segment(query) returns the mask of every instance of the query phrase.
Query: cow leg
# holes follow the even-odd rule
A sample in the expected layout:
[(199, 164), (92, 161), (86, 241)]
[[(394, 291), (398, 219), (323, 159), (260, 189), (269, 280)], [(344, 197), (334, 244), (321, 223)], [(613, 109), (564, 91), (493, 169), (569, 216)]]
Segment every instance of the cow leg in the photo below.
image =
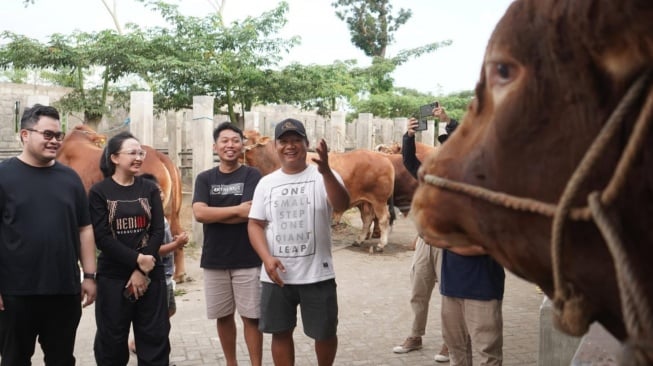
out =
[(336, 212), (334, 211), (332, 215), (332, 226), (336, 226), (341, 223), (340, 222), (342, 218), (343, 214), (343, 212)]
[(359, 246), (369, 237), (370, 229), (372, 223), (374, 218), (374, 212), (371, 205), (367, 202), (363, 202), (356, 206), (360, 209), (359, 210), (361, 215), (362, 225), (361, 232), (358, 237), (355, 241), (353, 245), (355, 246)]
[(187, 277), (185, 268), (184, 251), (182, 246), (181, 248), (177, 248), (174, 252), (174, 261), (175, 269), (173, 279), (176, 283), (182, 283), (186, 281)]
[(378, 218), (375, 217), (373, 221), (373, 228), (371, 231), (371, 238), (380, 238), (381, 234)]
[(386, 206), (384, 203), (383, 205), (376, 205), (374, 208), (374, 214), (378, 220), (378, 225), (381, 233), (379, 243), (375, 246), (375, 251), (383, 252), (384, 248), (387, 244), (390, 230), (390, 216), (387, 204)]

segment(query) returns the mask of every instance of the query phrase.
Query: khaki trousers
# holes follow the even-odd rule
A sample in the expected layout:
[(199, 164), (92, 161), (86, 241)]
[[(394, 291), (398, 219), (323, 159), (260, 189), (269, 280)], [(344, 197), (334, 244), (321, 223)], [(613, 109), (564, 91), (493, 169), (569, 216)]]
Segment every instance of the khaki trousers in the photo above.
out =
[(496, 300), (482, 301), (442, 296), (442, 329), (444, 340), (449, 349), (450, 366), (472, 366), (472, 348), (481, 359), (481, 365), (502, 365), (503, 326), (502, 313), (502, 301)]
[(428, 317), (429, 303), (435, 285), (439, 279), (441, 267), (441, 249), (429, 245), (424, 242), (422, 238), (418, 237), (416, 244), (412, 262), (410, 275), (411, 285), (411, 297), (410, 301), (414, 316), (411, 332), (411, 337), (424, 336), (425, 330)]

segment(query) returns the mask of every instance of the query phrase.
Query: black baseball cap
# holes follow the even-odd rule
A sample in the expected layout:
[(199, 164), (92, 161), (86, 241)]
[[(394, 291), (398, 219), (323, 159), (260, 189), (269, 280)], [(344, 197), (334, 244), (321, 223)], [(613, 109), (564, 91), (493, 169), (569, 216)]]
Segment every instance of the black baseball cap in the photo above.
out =
[(288, 118), (278, 123), (275, 128), (275, 140), (279, 139), (284, 133), (289, 132), (293, 132), (299, 135), (304, 138), (307, 138), (306, 130), (302, 122), (296, 119)]

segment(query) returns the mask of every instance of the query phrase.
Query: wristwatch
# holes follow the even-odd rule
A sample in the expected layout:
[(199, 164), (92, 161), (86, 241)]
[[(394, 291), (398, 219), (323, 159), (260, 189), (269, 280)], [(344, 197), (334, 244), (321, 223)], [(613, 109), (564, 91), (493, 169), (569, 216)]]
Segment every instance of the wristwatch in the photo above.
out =
[(95, 280), (96, 278), (96, 273), (90, 273), (84, 272), (83, 274), (83, 278), (86, 279), (91, 279)]

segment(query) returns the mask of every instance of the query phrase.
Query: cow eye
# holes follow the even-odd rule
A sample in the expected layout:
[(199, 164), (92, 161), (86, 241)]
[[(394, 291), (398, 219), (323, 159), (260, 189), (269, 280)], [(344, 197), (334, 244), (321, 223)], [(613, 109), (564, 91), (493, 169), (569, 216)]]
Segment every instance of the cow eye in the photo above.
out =
[(510, 74), (510, 70), (508, 65), (506, 64), (497, 64), (496, 68), (497, 74), (501, 77), (505, 79), (509, 78)]
[(514, 80), (517, 74), (515, 66), (513, 64), (502, 62), (492, 62), (488, 64), (487, 63), (486, 68), (487, 80), (490, 85), (503, 85), (508, 83)]

